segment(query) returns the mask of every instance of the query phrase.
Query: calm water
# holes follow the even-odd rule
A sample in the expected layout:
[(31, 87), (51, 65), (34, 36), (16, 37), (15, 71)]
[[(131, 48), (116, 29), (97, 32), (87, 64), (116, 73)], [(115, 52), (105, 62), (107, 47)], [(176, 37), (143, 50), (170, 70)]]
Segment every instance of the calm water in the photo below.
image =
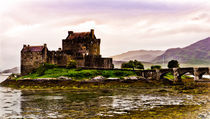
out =
[[(128, 113), (129, 111), (138, 109), (143, 110), (147, 110), (156, 107), (167, 105), (200, 105), (200, 103), (205, 103), (206, 100), (202, 101), (197, 101), (194, 96), (185, 94), (176, 95), (170, 92), (160, 91), (156, 89), (145, 89), (143, 88), (139, 89), (135, 89), (101, 90), (17, 90), (9, 88), (0, 87), (0, 118), (62, 118), (66, 117), (79, 118), (86, 118), (98, 116), (112, 116), (118, 114)], [(2, 81), (7, 77), (3, 76), (0, 76), (0, 81)], [(208, 115), (204, 118), (208, 119)], [(168, 89), (162, 89), (167, 90)]]

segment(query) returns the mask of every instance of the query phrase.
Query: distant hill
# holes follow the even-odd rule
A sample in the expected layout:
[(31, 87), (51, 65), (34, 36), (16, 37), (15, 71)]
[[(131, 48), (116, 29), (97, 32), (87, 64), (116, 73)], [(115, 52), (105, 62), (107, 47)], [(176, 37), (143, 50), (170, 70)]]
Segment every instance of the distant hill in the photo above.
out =
[(113, 56), (112, 57), (114, 61), (126, 61), (133, 60), (137, 60), (145, 62), (149, 62), (154, 60), (152, 59), (154, 59), (158, 56), (162, 55), (164, 52), (165, 51), (157, 50), (136, 50), (134, 51), (128, 51), (128, 52)]
[(13, 67), (15, 68), (5, 70), (1, 72), (0, 73), (19, 73), (20, 72), (18, 67)]
[(158, 63), (163, 63), (163, 61), (167, 62), (173, 59), (177, 60), (182, 63), (191, 64), (209, 64), (210, 62), (210, 37), (205, 39), (192, 44), (186, 47), (182, 48), (175, 48), (169, 49), (163, 54), (154, 59), (153, 62)]

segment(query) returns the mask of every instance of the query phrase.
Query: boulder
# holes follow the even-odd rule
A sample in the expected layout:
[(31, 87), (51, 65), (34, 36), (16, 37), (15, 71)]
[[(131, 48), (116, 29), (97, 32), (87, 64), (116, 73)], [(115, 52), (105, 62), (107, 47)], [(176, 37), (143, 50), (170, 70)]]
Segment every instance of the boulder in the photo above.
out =
[(105, 77), (101, 76), (97, 76), (93, 78), (92, 77), (91, 81), (100, 82), (105, 80), (103, 79), (107, 79)]
[(63, 80), (71, 80), (73, 79), (68, 77), (62, 76), (61, 76), (56, 79)]

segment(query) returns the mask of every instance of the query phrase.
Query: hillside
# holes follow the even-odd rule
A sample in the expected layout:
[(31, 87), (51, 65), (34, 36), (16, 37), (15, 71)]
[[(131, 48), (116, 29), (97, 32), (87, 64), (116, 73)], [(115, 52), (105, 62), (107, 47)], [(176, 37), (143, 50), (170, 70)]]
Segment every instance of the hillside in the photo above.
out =
[(1, 72), (0, 73), (19, 73), (20, 72), (18, 67), (13, 67), (15, 68), (5, 70)]
[(128, 52), (113, 56), (112, 57), (114, 61), (126, 61), (133, 60), (137, 60), (145, 62), (149, 62), (151, 61), (158, 56), (159, 56), (164, 53), (164, 51), (158, 50), (136, 50), (134, 51), (128, 51)]
[(192, 44), (186, 47), (182, 48), (175, 48), (169, 49), (163, 54), (154, 59), (153, 62), (158, 63), (168, 62), (169, 61), (173, 59), (177, 60), (182, 63), (191, 64), (209, 64), (210, 62), (210, 37), (205, 39)]

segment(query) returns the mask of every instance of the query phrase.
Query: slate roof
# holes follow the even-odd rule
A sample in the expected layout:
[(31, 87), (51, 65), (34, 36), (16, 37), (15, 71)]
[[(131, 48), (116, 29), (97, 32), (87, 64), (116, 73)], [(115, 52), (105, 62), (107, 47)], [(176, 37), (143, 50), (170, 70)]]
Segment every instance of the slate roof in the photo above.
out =
[(74, 39), (83, 38), (92, 36), (91, 35), (91, 33), (89, 32), (79, 32), (77, 33), (73, 33), (68, 36), (67, 39), (71, 40)]
[(27, 46), (23, 48), (23, 51), (28, 51), (35, 52), (39, 52), (43, 50), (44, 46)]

